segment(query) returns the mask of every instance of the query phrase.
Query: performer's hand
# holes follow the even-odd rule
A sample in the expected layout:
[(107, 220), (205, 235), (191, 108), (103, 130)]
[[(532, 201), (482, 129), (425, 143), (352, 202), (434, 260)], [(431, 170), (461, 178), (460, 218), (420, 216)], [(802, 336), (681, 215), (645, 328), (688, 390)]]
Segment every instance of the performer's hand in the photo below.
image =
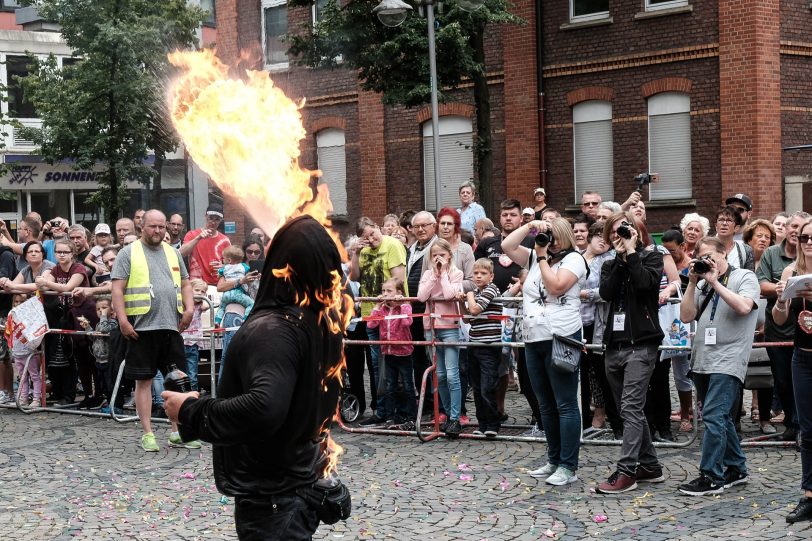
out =
[(196, 390), (188, 393), (180, 393), (166, 390), (161, 393), (161, 396), (164, 401), (164, 408), (168, 418), (174, 423), (178, 423), (178, 417), (180, 408), (185, 401), (190, 398), (199, 398), (199, 394)]

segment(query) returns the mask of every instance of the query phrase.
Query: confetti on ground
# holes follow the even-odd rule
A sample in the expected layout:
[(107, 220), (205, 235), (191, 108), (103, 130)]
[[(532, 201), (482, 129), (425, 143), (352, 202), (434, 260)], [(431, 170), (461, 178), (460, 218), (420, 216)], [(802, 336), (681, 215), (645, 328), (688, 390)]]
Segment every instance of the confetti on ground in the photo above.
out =
[(458, 465), (458, 470), (463, 472), (467, 472), (472, 471), (469, 465), (465, 463), (462, 463)]
[(596, 523), (601, 523), (606, 522), (608, 521), (608, 517), (602, 514), (598, 514), (593, 517), (593, 521)]
[(194, 480), (195, 478), (195, 477), (194, 473), (190, 472), (184, 472), (181, 477), (187, 479)]
[(460, 474), (459, 479), (463, 481), (471, 481), (473, 480), (473, 476), (468, 474)]

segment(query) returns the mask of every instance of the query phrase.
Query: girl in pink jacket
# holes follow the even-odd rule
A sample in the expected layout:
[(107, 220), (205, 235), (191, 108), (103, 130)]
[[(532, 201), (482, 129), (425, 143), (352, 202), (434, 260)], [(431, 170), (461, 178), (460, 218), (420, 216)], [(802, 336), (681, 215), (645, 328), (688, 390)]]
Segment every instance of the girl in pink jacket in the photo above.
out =
[[(461, 314), (459, 303), (456, 299), (457, 294), (462, 290), (463, 272), (453, 264), (453, 249), (448, 242), (442, 239), (436, 239), (432, 245), (429, 256), (431, 268), (422, 274), (417, 296), (423, 302), (429, 299), (443, 299), (439, 301), (427, 303), (427, 312), (441, 316), (433, 319), (433, 332), (429, 316), (424, 319), (424, 323), (426, 340), (431, 340), (435, 334), (437, 342), (456, 342), (460, 340), (458, 318), (443, 318), (442, 315), (457, 315)], [(439, 396), (448, 416), (448, 420), (442, 428), (449, 437), (456, 437), (460, 432), (461, 428), (459, 420), (462, 400), (459, 370), (459, 348), (451, 346), (436, 347), (436, 366)]]
[[(382, 284), (381, 301), (372, 309), (371, 318), (367, 323), (368, 328), (380, 328), (382, 363), (380, 372), (385, 376), (386, 390), (383, 403), (385, 411), (376, 413), (387, 422), (387, 427), (393, 427), (403, 430), (415, 431), (416, 413), (416, 400), (412, 360), (413, 344), (387, 344), (387, 342), (411, 342), (412, 309), (410, 304), (401, 300), (405, 295), (404, 281), (393, 276)], [(399, 377), (402, 383), (403, 392), (398, 394), (398, 381)]]

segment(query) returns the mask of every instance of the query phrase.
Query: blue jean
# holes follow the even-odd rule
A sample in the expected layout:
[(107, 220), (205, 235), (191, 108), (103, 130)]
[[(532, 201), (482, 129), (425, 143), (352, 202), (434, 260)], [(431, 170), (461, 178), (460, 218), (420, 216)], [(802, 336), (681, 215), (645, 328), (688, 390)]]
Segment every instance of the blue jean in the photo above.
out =
[[(229, 331), (224, 333), (223, 338), (221, 359), (221, 363), (217, 378), (218, 382), (222, 378), (223, 370), (226, 360), (226, 353), (228, 346), (236, 331)], [(240, 326), (244, 319), (242, 315), (232, 312), (226, 312), (223, 318), (222, 325), (225, 328)]]
[(721, 485), (724, 481), (724, 472), (729, 468), (735, 469), (743, 474), (747, 473), (746, 462), (735, 427), (735, 421), (742, 389), (742, 382), (736, 377), (725, 374), (693, 374), (698, 400), (702, 401), (702, 416), (705, 429), (701, 446), (700, 472)]
[(190, 346), (184, 346), (185, 352), (187, 375), (190, 378), (192, 390), (199, 391), (198, 384), (199, 349), (197, 345)]
[[(461, 389), (459, 369), (459, 347), (444, 347), (435, 347), (436, 355), (436, 370), (438, 381), (438, 392), (442, 403), (450, 420), (459, 420), (461, 408)], [(457, 327), (449, 329), (435, 329), (438, 342), (459, 342), (459, 331)], [(426, 340), (431, 341), (433, 336), (430, 330), (425, 331)]]
[(805, 351), (795, 348), (792, 360), (792, 373), (795, 392), (795, 401), (797, 418), (800, 425), (801, 443), (802, 489), (812, 491), (812, 394), (810, 390), (812, 386), (812, 352)]
[[(533, 391), (539, 403), (541, 418), (547, 441), (549, 463), (562, 466), (572, 471), (577, 470), (579, 455), (581, 432), (581, 420), (577, 394), (579, 385), (578, 372), (566, 373), (555, 368), (552, 363), (552, 340), (525, 343), (526, 366)], [(580, 331), (570, 337), (580, 340)]]
[[(379, 411), (378, 415), (387, 419), (392, 418), (398, 425), (408, 420), (416, 421), (416, 409), (415, 388), (411, 355), (384, 355), (384, 361), (386, 385), (385, 403), (386, 407), (386, 418)], [(402, 391), (398, 391), (398, 378), (402, 383)]]
[[(370, 345), (372, 370), (370, 377), (370, 387), (374, 389), (375, 401), (374, 408), (377, 416), (384, 419), (386, 414), (385, 393), (385, 384), (383, 375), (379, 369), (379, 365), (381, 358), (380, 344)], [(367, 326), (366, 330), (369, 341), (380, 341), (380, 336), (379, 328), (370, 328)]]
[(788, 429), (798, 429), (798, 421), (796, 413), (795, 400), (795, 396), (793, 392), (793, 375), (792, 364), (794, 347), (767, 347), (767, 352), (771, 362), (771, 367), (774, 380), (774, 391), (779, 397), (785, 416), (783, 424)]

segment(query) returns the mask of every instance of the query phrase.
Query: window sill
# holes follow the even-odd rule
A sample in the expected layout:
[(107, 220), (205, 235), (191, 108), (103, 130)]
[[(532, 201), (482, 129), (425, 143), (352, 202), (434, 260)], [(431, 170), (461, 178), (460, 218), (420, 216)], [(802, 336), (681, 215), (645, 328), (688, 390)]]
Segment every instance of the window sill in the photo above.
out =
[(283, 62), (285, 63), (265, 64), (264, 67), (265, 71), (272, 72), (280, 72), (285, 71), (289, 69), (289, 62)]
[(609, 25), (613, 23), (613, 19), (611, 16), (606, 18), (591, 20), (581, 21), (564, 23), (558, 28), (563, 31), (594, 27), (600, 26)]
[(693, 13), (693, 5), (688, 5), (676, 7), (649, 11), (639, 12), (634, 15), (634, 20), (643, 20), (667, 16), (690, 13)]

